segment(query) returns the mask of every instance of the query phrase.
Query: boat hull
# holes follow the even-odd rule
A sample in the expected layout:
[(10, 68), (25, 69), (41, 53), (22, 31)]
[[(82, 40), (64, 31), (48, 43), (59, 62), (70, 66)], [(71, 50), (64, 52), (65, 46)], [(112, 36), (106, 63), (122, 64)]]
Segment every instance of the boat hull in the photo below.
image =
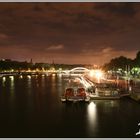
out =
[(89, 102), (90, 101), (90, 97), (79, 97), (75, 96), (67, 97), (62, 96), (61, 99), (62, 102), (71, 101), (75, 101), (73, 102), (78, 101), (82, 101)]

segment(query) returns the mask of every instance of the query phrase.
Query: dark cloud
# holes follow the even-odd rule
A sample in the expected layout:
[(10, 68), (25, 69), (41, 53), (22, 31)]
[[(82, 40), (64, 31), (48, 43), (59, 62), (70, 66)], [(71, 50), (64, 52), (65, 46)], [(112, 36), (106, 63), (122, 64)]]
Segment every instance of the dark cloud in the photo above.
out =
[[(52, 59), (52, 58), (57, 60), (57, 62), (64, 63), (62, 62), (75, 63), (94, 63), (101, 64), (105, 62), (118, 55), (124, 55), (130, 57), (135, 57), (135, 53), (139, 48), (140, 45), (139, 40), (140, 31), (138, 30), (140, 25), (140, 3), (2, 3), (0, 6), (0, 58), (5, 57), (15, 58), (20, 59), (30, 59), (31, 57), (36, 61), (47, 61)], [(23, 56), (17, 55), (18, 50)]]
[(123, 17), (130, 16), (128, 17), (133, 16), (134, 16), (136, 12), (135, 7), (135, 5), (138, 5), (135, 3), (101, 3), (103, 4), (98, 4), (95, 6), (96, 10), (100, 10), (111, 15), (112, 14), (117, 16), (118, 15), (122, 17), (125, 16)]

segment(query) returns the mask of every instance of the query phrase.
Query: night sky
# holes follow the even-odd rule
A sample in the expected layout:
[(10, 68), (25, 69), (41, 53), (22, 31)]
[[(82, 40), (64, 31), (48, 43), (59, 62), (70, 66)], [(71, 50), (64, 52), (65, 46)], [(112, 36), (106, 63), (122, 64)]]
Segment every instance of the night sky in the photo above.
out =
[(111, 58), (122, 55), (133, 59), (136, 55), (136, 53), (140, 48), (140, 3), (49, 3), (0, 3), (0, 59), (5, 58), (21, 61), (28, 61), (32, 58), (34, 62), (41, 62), (50, 63), (54, 60), (55, 63), (63, 63), (94, 64), (101, 65), (105, 63), (110, 61)]

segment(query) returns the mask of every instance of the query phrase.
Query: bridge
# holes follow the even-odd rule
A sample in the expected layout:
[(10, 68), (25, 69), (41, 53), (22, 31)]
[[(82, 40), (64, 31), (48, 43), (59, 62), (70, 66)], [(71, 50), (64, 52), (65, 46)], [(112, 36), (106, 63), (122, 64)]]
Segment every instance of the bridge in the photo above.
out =
[(30, 70), (24, 71), (26, 70), (22, 71), (23, 70), (19, 71), (12, 71), (0, 72), (0, 77), (6, 76), (17, 75), (30, 75), (45, 74), (49, 75), (51, 74), (55, 74), (70, 75), (76, 75), (74, 76), (79, 75), (83, 75), (89, 73), (90, 71), (89, 69), (82, 67), (77, 67), (75, 68), (74, 68), (70, 70), (43, 70), (45, 71), (40, 70), (34, 71), (36, 70)]
[(77, 67), (70, 70), (65, 71), (61, 72), (65, 75), (65, 74), (68, 75), (81, 75), (89, 73), (91, 71), (89, 69), (82, 67)]

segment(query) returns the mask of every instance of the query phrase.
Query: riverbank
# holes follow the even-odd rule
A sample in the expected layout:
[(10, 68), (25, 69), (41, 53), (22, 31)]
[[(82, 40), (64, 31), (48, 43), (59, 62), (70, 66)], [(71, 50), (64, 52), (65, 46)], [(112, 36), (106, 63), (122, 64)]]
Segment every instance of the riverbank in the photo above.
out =
[(132, 88), (132, 93), (130, 94), (130, 98), (138, 102), (140, 102), (140, 82), (136, 82), (134, 86)]
[(130, 98), (138, 102), (140, 102), (140, 94), (136, 93), (134, 93), (130, 95)]

